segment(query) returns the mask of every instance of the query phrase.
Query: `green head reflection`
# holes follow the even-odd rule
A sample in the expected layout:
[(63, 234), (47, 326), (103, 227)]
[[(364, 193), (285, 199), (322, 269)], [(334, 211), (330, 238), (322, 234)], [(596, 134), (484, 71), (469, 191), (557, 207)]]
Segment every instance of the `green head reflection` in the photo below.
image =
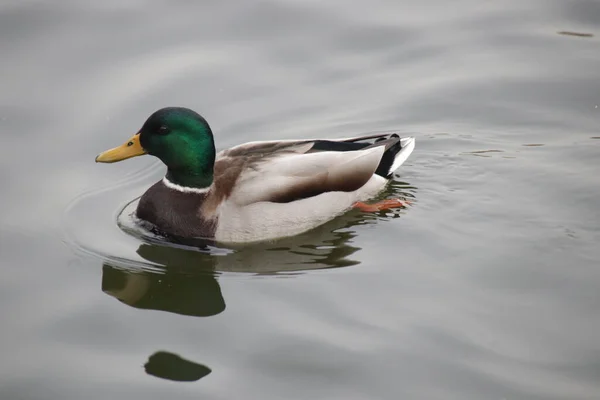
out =
[(184, 315), (202, 317), (216, 315), (225, 310), (225, 302), (211, 265), (206, 265), (205, 258), (197, 259), (200, 253), (171, 249), (167, 247), (147, 244), (142, 244), (138, 249), (138, 254), (154, 264), (166, 265), (164, 271), (157, 272), (140, 269), (125, 268), (113, 262), (107, 262), (103, 263), (102, 286), (102, 291), (135, 308), (159, 310)]

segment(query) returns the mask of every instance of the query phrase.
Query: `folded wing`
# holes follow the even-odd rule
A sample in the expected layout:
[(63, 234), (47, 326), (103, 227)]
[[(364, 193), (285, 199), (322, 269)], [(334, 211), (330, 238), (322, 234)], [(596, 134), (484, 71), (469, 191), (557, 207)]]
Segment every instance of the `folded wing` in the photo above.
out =
[(333, 140), (269, 141), (248, 143), (220, 152), (215, 163), (215, 184), (217, 192), (241, 206), (263, 201), (285, 203), (334, 191), (343, 191), (348, 192), (357, 190), (382, 169), (386, 176), (394, 160), (394, 145), (400, 150), (400, 138), (396, 135), (381, 134), (354, 138)]

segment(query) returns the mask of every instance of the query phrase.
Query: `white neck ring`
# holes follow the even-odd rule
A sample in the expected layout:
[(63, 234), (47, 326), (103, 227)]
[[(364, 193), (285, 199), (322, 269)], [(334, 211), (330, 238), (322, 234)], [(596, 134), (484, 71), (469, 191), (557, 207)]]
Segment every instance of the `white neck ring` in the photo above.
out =
[(202, 194), (207, 193), (210, 189), (210, 187), (202, 188), (198, 188), (183, 186), (174, 183), (168, 180), (166, 176), (165, 176), (162, 181), (164, 185), (170, 189), (171, 189), (184, 193), (191, 193)]

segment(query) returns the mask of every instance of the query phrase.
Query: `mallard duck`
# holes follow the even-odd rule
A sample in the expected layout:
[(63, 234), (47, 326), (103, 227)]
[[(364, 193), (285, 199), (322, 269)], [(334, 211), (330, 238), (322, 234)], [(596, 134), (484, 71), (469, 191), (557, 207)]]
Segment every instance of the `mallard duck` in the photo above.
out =
[(342, 139), (284, 140), (248, 142), (216, 153), (212, 131), (205, 119), (197, 113), (187, 108), (169, 107), (158, 110), (149, 117), (138, 132), (121, 146), (106, 151), (96, 156), (96, 162), (110, 163), (145, 154), (156, 156), (167, 166), (166, 176), (147, 190), (140, 199), (136, 211), (137, 218), (150, 223), (161, 232), (179, 237), (192, 238), (202, 237), (221, 242), (252, 242), (299, 234), (326, 222), (354, 207), (367, 212), (405, 206), (404, 201), (388, 200), (374, 204), (363, 203), (377, 194), (384, 188), (394, 172), (408, 157), (414, 148), (415, 140), (411, 137), (401, 138), (396, 134), (380, 134)]

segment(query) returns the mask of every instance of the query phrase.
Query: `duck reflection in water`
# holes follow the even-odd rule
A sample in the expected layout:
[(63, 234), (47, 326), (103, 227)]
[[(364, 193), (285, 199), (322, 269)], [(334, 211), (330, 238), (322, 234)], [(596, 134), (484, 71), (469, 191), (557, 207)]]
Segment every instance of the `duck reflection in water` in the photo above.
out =
[[(103, 263), (102, 291), (135, 308), (159, 310), (190, 316), (204, 317), (218, 314), (225, 310), (225, 302), (216, 276), (222, 272), (245, 272), (257, 274), (274, 274), (297, 273), (308, 270), (349, 266), (359, 262), (348, 257), (360, 249), (347, 244), (355, 235), (352, 231), (338, 231), (336, 226), (326, 224), (323, 233), (313, 231), (311, 235), (303, 234), (303, 240), (283, 240), (235, 249), (224, 255), (213, 255), (208, 249), (208, 245), (202, 246), (201, 242), (197, 241), (198, 249), (193, 250), (189, 247), (192, 243), (188, 240), (183, 247), (180, 242), (177, 247), (166, 244), (144, 243), (138, 247), (137, 254), (149, 263), (145, 265), (132, 265), (131, 261), (110, 260)], [(321, 240), (307, 240), (312, 237)]]
[(200, 263), (195, 271), (191, 268), (186, 268), (189, 264), (194, 265), (193, 252), (185, 251), (170, 251), (168, 247), (146, 244), (141, 244), (137, 251), (140, 256), (154, 264), (164, 265), (164, 271), (152, 271), (145, 269), (122, 265), (112, 261), (108, 261), (103, 264), (102, 285), (102, 291), (135, 308), (165, 311), (188, 316), (205, 317), (220, 314), (225, 308), (225, 303), (218, 283), (212, 269), (205, 269)]

